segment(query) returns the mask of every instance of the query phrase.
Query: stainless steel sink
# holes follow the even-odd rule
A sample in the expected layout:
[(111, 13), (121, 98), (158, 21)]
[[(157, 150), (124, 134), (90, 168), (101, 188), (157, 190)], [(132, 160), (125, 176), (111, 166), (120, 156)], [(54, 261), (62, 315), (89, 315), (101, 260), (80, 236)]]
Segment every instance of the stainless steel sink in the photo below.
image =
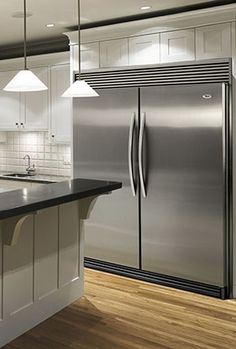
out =
[(21, 178), (32, 177), (36, 174), (21, 173), (14, 173), (12, 174), (6, 174), (2, 176), (4, 177), (8, 177)]

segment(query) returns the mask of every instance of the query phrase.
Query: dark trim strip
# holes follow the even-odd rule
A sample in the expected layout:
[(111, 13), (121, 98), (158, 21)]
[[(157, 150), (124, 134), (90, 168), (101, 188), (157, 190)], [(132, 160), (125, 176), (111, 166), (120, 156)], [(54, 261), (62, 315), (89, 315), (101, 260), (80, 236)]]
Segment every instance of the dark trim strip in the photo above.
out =
[[(69, 41), (68, 37), (65, 36), (48, 40), (31, 42), (27, 44), (27, 56), (31, 56), (43, 54), (47, 54), (59, 52), (69, 51)], [(16, 58), (23, 57), (23, 45), (21, 44), (16, 44), (18, 45), (14, 45), (4, 46), (0, 47), (0, 60)]]
[[(178, 7), (157, 11), (148, 12), (144, 13), (121, 17), (116, 18), (112, 18), (100, 21), (88, 23), (81, 25), (81, 30), (94, 28), (104, 26), (119, 24), (126, 22), (130, 22), (140, 20), (148, 19), (170, 15), (174, 15), (182, 13), (190, 12), (191, 11), (195, 11), (217, 7), (225, 5), (235, 4), (234, 0), (217, 0), (213, 1), (207, 1), (204, 3), (200, 3)], [(72, 26), (67, 29), (72, 30), (77, 30), (77, 26)]]
[(179, 289), (217, 298), (219, 298), (223, 300), (229, 298), (229, 291), (227, 287), (221, 287), (202, 283), (170, 276), (141, 270), (125, 266), (97, 260), (89, 258), (85, 258), (85, 267), (101, 271), (123, 276), (165, 286)]

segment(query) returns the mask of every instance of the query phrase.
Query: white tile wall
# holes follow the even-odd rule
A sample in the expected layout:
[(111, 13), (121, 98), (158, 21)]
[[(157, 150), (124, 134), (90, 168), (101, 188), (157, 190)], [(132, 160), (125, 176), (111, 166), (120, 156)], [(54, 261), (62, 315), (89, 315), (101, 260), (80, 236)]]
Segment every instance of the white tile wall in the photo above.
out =
[(8, 132), (6, 138), (6, 143), (0, 144), (0, 172), (24, 172), (27, 166), (27, 161), (22, 159), (26, 154), (30, 155), (34, 164), (35, 164), (38, 174), (65, 176), (71, 176), (71, 149), (70, 145), (50, 144), (47, 132)]

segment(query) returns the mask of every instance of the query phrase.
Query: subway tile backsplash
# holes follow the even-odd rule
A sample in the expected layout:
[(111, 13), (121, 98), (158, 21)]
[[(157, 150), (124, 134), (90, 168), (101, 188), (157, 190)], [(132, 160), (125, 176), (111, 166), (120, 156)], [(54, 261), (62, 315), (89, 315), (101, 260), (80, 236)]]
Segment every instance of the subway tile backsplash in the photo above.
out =
[(24, 172), (27, 166), (27, 161), (22, 158), (27, 154), (29, 154), (32, 160), (32, 164), (35, 164), (38, 174), (62, 176), (71, 176), (71, 146), (63, 144), (50, 144), (47, 132), (7, 132), (6, 137), (6, 142), (0, 144), (0, 172)]

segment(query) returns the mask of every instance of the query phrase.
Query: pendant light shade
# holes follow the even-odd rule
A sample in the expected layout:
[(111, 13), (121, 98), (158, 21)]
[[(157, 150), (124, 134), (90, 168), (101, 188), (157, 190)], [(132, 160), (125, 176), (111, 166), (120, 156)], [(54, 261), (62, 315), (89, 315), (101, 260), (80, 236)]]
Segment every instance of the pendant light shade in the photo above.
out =
[(93, 89), (92, 88), (86, 81), (82, 80), (77, 80), (63, 93), (62, 97), (95, 97), (99, 96), (97, 92)]
[(62, 97), (98, 97), (99, 95), (86, 81), (81, 79), (81, 28), (80, 21), (81, 23), (80, 12), (80, 0), (78, 0), (78, 51), (79, 67), (78, 80), (73, 83), (62, 95)]
[(40, 91), (47, 90), (47, 86), (35, 75), (32, 71), (28, 70), (27, 65), (26, 43), (26, 0), (22, 0), (24, 1), (24, 69), (18, 72), (10, 82), (5, 86), (4, 91), (15, 92), (25, 92)]
[(27, 92), (40, 91), (47, 90), (47, 86), (34, 74), (29, 70), (20, 70), (9, 83), (5, 86), (4, 91), (15, 92)]

